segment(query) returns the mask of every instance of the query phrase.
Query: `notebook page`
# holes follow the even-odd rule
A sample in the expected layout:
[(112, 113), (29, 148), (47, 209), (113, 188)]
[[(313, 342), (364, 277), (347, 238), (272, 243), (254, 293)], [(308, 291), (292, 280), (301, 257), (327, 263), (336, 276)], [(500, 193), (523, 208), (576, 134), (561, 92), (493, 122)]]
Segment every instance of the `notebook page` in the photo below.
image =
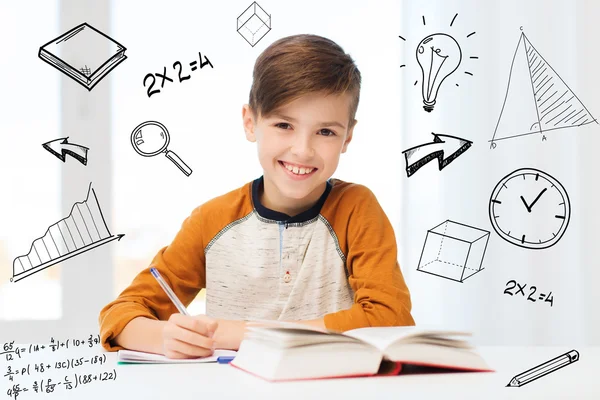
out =
[(129, 350), (118, 350), (118, 362), (129, 363), (153, 363), (160, 364), (165, 363), (169, 364), (178, 363), (201, 363), (216, 362), (218, 357), (227, 356), (235, 356), (238, 352), (230, 350), (218, 350), (220, 349), (214, 351), (212, 356), (188, 359), (175, 359), (169, 358), (163, 355)]

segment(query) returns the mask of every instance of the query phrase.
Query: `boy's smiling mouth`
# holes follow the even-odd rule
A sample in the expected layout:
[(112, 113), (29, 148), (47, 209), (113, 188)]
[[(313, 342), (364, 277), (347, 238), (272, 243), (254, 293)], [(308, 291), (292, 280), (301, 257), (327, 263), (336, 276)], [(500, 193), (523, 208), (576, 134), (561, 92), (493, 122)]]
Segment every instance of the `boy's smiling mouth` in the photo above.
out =
[(313, 174), (317, 169), (313, 167), (303, 165), (293, 164), (278, 160), (278, 162), (283, 168), (287, 170), (288, 173), (296, 177), (305, 177)]

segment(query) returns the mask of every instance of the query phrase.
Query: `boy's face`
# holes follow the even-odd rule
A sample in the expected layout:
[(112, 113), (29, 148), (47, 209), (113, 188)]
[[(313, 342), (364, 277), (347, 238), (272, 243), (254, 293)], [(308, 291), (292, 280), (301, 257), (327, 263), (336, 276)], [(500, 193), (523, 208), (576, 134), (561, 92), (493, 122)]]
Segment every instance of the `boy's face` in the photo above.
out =
[(247, 139), (252, 142), (257, 142), (259, 160), (264, 171), (265, 189), (264, 187), (265, 206), (292, 215), (300, 212), (314, 204), (323, 193), (326, 181), (331, 177), (337, 168), (340, 154), (345, 152), (350, 141), (355, 123), (348, 126), (351, 94), (326, 96), (322, 94), (316, 93), (301, 97), (283, 106), (268, 116), (255, 118), (247, 104), (243, 107), (243, 121)]

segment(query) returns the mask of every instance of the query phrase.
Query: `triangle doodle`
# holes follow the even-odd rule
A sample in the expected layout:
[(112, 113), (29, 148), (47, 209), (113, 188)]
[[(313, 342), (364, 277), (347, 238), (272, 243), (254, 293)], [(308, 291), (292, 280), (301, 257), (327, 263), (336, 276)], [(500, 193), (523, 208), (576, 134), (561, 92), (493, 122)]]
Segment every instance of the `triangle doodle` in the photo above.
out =
[(500, 115), (491, 141), (493, 147), (495, 141), (512, 138), (559, 129), (577, 127), (597, 121), (563, 80), (531, 43), (522, 32), (512, 60), (506, 94)]

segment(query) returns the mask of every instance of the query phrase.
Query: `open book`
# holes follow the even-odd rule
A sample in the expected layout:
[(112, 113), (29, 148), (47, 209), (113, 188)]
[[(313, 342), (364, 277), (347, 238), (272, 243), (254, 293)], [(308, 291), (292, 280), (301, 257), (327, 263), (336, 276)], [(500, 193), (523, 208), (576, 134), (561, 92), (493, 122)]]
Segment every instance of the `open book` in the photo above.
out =
[(117, 360), (119, 364), (160, 364), (167, 363), (171, 364), (180, 363), (202, 363), (217, 362), (218, 357), (235, 356), (237, 351), (216, 349), (211, 356), (185, 359), (177, 359), (169, 358), (163, 355), (129, 350), (119, 350), (118, 353)]
[(401, 373), (403, 366), (410, 365), (469, 371), (493, 371), (464, 338), (471, 334), (463, 332), (434, 330), (411, 326), (407, 327), (372, 327), (350, 330), (343, 333), (309, 327), (305, 325), (287, 323), (263, 324), (249, 325), (236, 357), (230, 365), (269, 381), (388, 375)]

